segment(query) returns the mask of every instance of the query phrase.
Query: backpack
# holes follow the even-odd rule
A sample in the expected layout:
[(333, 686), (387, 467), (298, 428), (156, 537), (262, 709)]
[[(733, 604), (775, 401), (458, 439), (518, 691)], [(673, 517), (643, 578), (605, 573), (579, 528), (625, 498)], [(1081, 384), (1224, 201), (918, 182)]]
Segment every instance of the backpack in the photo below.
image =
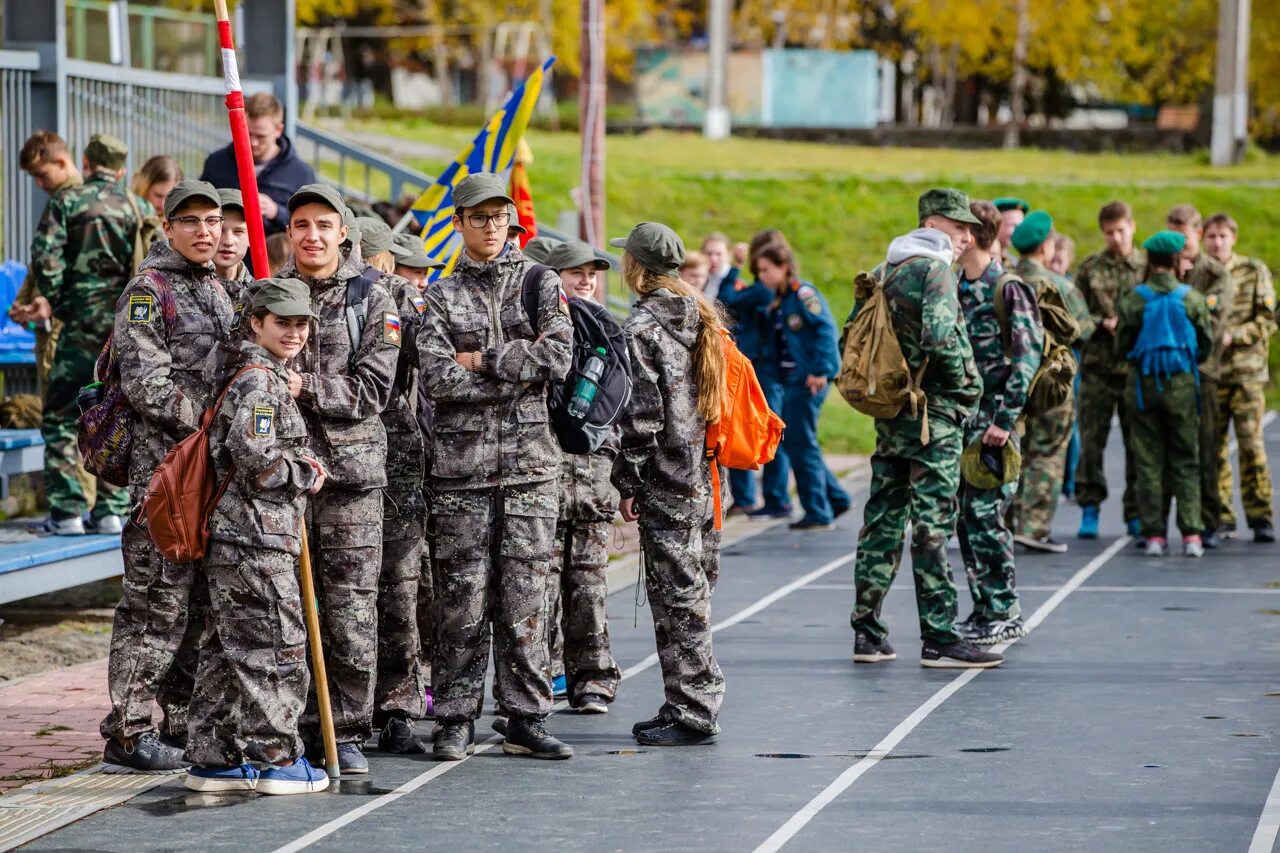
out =
[[(81, 406), (82, 413), (77, 421), (77, 444), (85, 469), (110, 484), (123, 487), (129, 485), (129, 468), (136, 427), (137, 416), (123, 392), (113, 332), (108, 338), (95, 364), (94, 374), (95, 382), (81, 390), (79, 399), (92, 402)], [(163, 277), (153, 270), (143, 272), (157, 288), (161, 314), (168, 335), (176, 319), (177, 306), (171, 289)]]
[[(564, 380), (550, 384), (548, 399), (551, 426), (564, 453), (579, 455), (593, 453), (603, 445), (621, 419), (632, 392), (632, 378), (626, 334), (605, 307), (590, 300), (573, 297), (567, 299), (573, 330), (572, 366)], [(603, 373), (597, 381), (597, 390), (584, 417), (575, 416), (568, 410), (573, 394), (590, 358), (597, 357), (599, 348), (605, 349)], [(539, 284), (550, 267), (531, 263), (522, 281), (521, 303), (534, 329), (538, 333)]]
[(344, 312), (351, 346), (348, 366), (350, 371), (354, 373), (357, 361), (357, 356), (368, 314), (368, 303), (373, 284), (381, 278), (382, 272), (369, 265), (358, 276), (347, 281)]
[(166, 559), (175, 563), (187, 563), (202, 559), (207, 551), (209, 540), (208, 524), (212, 512), (222, 498), (232, 478), (231, 473), (218, 485), (210, 451), (208, 431), (232, 384), (249, 370), (268, 370), (260, 365), (249, 365), (239, 370), (226, 385), (214, 405), (203, 413), (199, 429), (173, 446), (152, 475), (141, 509), (149, 535), (158, 552)]
[(155, 214), (144, 215), (141, 211), (134, 193), (126, 190), (125, 195), (137, 221), (137, 229), (135, 233), (134, 246), (130, 276), (136, 275), (141, 264), (147, 255), (152, 245), (162, 232), (161, 219)]
[(852, 407), (862, 413), (878, 419), (893, 419), (910, 406), (911, 416), (921, 418), (921, 442), (926, 445), (929, 440), (927, 401), (921, 383), (928, 364), (927, 356), (914, 376), (902, 351), (891, 319), (886, 292), (889, 283), (913, 258), (902, 261), (889, 276), (879, 279), (867, 272), (859, 273), (854, 282), (856, 297), (865, 300), (858, 312), (845, 326), (840, 372), (834, 384)]
[[(1044, 333), (1043, 352), (1041, 362), (1031, 382), (1023, 411), (1025, 415), (1034, 416), (1050, 411), (1065, 403), (1071, 396), (1078, 367), (1070, 346), (1079, 336), (1079, 326), (1056, 287), (1047, 286), (1042, 288), (1030, 287), (1038, 305)], [(1012, 356), (1011, 332), (1004, 292), (1008, 283), (1023, 280), (1014, 274), (1006, 272), (1000, 278), (995, 289), (993, 303), (998, 322), (1001, 328), (1005, 354)]]
[[(1195, 330), (1187, 314), (1184, 303), (1191, 287), (1182, 283), (1169, 293), (1157, 293), (1145, 282), (1134, 289), (1145, 301), (1142, 326), (1134, 347), (1126, 356), (1128, 360), (1136, 363), (1142, 376), (1154, 376), (1157, 390), (1163, 390), (1162, 379), (1184, 373), (1192, 373), (1199, 388), (1198, 353)], [(1136, 379), (1136, 400), (1139, 410), (1144, 410), (1143, 385), (1140, 375)]]

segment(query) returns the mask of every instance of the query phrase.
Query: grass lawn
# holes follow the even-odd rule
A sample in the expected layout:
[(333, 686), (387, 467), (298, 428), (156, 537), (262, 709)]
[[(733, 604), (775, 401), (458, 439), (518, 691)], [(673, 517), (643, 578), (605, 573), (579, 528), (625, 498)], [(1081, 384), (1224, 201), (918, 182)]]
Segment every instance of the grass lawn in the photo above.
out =
[[(976, 199), (1014, 194), (1051, 213), (1059, 230), (1076, 238), (1079, 258), (1102, 247), (1095, 214), (1106, 201), (1121, 197), (1134, 207), (1141, 239), (1161, 227), (1165, 212), (1176, 203), (1193, 202), (1205, 216), (1225, 209), (1242, 224), (1241, 253), (1262, 257), (1274, 269), (1280, 269), (1280, 158), (1256, 155), (1236, 168), (1215, 170), (1200, 155), (1090, 155), (1032, 150), (996, 151), (896, 149), (737, 139), (714, 143), (692, 134), (654, 133), (637, 136), (609, 136), (607, 152), (607, 223), (610, 233), (624, 235), (635, 222), (658, 219), (672, 226), (694, 247), (708, 231), (719, 230), (740, 241), (766, 226), (782, 229), (798, 253), (802, 275), (823, 290), (841, 322), (852, 305), (851, 282), (856, 273), (879, 262), (890, 239), (915, 227), (916, 197), (931, 185), (959, 186)], [(578, 140), (575, 134), (531, 131), (528, 138), (536, 159), (530, 170), (539, 216), (550, 222), (573, 205), (568, 192), (578, 183)], [(836, 452), (868, 452), (875, 438), (870, 423), (833, 393), (824, 411), (821, 427), (823, 445)], [(413, 121), (361, 122), (361, 129), (455, 149), (467, 143), (474, 132)], [(410, 165), (434, 175), (445, 163), (406, 157)], [(1273, 346), (1273, 364), (1280, 366), (1280, 346)]]

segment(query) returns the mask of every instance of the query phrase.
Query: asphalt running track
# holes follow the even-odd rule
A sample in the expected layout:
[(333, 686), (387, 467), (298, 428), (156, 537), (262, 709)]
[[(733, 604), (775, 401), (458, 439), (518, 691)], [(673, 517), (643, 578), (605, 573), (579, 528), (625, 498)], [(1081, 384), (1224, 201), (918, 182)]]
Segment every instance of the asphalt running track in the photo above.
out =
[[(918, 666), (919, 637), (909, 572), (905, 565), (885, 608), (899, 658), (895, 663), (855, 667), (851, 662), (852, 554), (862, 496), (835, 533), (803, 535), (774, 527), (727, 550), (714, 603), (716, 653), (729, 681), (719, 745), (678, 750), (640, 749), (628, 733), (632, 722), (652, 715), (662, 695), (646, 607), (635, 608), (634, 588), (619, 591), (608, 600), (615, 652), (627, 678), (607, 717), (555, 714), (548, 726), (578, 750), (570, 762), (542, 762), (502, 755), (496, 736), (468, 761), (448, 764), (368, 752), (374, 772), (323, 795), (275, 798), (241, 794), (201, 795), (183, 789), (179, 778), (28, 844), (30, 850), (561, 850), (1125, 850), (1272, 850), (1280, 822), (1280, 548), (1238, 539), (1201, 561), (1143, 558), (1123, 536), (1118, 498), (1103, 506), (1103, 538), (1090, 544), (1073, 538), (1079, 510), (1063, 506), (1056, 531), (1072, 548), (1066, 555), (1019, 555), (1019, 583), (1034, 633), (1011, 648), (1004, 668), (982, 672), (924, 670)], [(1280, 426), (1272, 421), (1266, 432), (1273, 465), (1280, 461)], [(1120, 476), (1120, 456), (1113, 447), (1109, 477)], [(968, 590), (961, 590), (961, 616), (968, 613)], [(477, 733), (490, 736), (485, 716)]]

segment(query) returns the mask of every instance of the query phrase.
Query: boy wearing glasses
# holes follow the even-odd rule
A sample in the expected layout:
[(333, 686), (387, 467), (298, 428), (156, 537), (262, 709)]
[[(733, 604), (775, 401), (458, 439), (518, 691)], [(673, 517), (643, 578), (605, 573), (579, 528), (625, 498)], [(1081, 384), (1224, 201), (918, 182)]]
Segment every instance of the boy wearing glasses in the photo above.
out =
[[(220, 240), (223, 219), (217, 190), (203, 181), (182, 181), (166, 197), (163, 227), (168, 243), (156, 242), (116, 303), (114, 337), (123, 391), (137, 418), (130, 468), (130, 485), (135, 503), (141, 503), (155, 469), (174, 444), (195, 431), (215, 392), (204, 377), (208, 357), (229, 334), (232, 318), (231, 302), (212, 264)], [(116, 609), (109, 662), (108, 683), (112, 709), (100, 726), (107, 743), (103, 758), (109, 772), (173, 773), (182, 770), (189, 704), (198, 656), (195, 642), (201, 617), (194, 581), (198, 566), (170, 564), (156, 552), (146, 530), (131, 520), (123, 527), (122, 546), (124, 569), (123, 597)], [(158, 735), (153, 725), (151, 709), (154, 700), (165, 712)]]

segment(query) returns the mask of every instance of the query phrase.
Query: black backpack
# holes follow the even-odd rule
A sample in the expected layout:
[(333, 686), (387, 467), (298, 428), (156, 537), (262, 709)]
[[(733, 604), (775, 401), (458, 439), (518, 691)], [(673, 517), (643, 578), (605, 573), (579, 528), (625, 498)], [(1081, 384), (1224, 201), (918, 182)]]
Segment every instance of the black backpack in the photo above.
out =
[[(551, 425), (563, 452), (576, 455), (591, 454), (603, 446), (620, 420), (632, 394), (632, 377), (626, 333), (605, 307), (593, 301), (574, 297), (567, 299), (573, 330), (573, 352), (571, 370), (563, 381), (551, 384), (548, 396)], [(597, 355), (598, 347), (606, 350), (604, 370), (598, 382), (598, 390), (584, 419), (569, 414), (568, 406), (588, 359)], [(538, 330), (539, 284), (550, 267), (533, 263), (527, 270), (522, 283), (522, 304), (536, 334)]]

